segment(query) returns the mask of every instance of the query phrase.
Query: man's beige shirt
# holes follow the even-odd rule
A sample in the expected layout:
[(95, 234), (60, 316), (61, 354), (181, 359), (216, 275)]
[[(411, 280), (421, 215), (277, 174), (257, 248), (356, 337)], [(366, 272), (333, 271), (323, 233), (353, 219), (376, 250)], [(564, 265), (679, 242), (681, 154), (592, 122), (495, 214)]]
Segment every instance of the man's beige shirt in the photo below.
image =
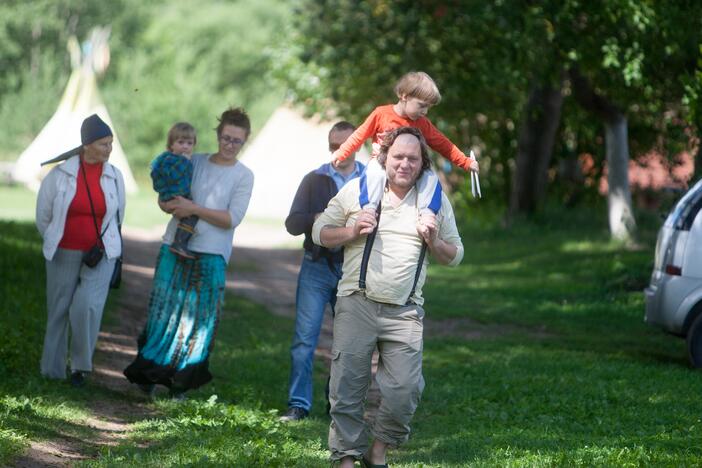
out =
[[(416, 189), (412, 188), (397, 208), (391, 205), (389, 192), (385, 192), (382, 202), (382, 210), (378, 231), (371, 254), (366, 279), (366, 296), (373, 301), (401, 305), (405, 304), (411, 291), (422, 245), (422, 240), (416, 229), (416, 222), (418, 218), (417, 195)], [(328, 225), (338, 227), (353, 226), (361, 208), (359, 203), (360, 177), (346, 184), (329, 203), (327, 208), (314, 223), (312, 231), (312, 240), (320, 246), (320, 233), (323, 227)], [(359, 290), (358, 284), (362, 256), (367, 236), (362, 236), (344, 246), (344, 260), (342, 277), (338, 285), (338, 296), (347, 296)], [(442, 192), (442, 205), (437, 217), (439, 232), (439, 238), (457, 247), (457, 252), (450, 265), (457, 265), (462, 260), (464, 249), (456, 225), (454, 213), (447, 197)], [(425, 259), (412, 301), (419, 305), (423, 305), (422, 288), (425, 281), (428, 255)]]

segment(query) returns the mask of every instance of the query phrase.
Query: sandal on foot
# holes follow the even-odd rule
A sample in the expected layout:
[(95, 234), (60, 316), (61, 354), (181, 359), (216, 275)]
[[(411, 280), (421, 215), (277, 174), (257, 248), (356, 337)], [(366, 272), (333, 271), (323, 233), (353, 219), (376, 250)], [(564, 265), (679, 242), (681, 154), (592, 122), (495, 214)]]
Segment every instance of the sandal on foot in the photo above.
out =
[(388, 468), (388, 464), (373, 464), (367, 460), (364, 455), (361, 459), (361, 463), (364, 468)]

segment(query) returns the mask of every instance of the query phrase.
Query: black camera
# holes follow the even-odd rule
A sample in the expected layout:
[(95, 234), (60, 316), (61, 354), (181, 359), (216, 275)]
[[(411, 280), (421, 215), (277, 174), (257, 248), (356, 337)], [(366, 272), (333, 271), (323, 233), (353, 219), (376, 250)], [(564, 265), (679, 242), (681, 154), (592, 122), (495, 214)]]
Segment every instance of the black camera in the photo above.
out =
[(89, 250), (85, 252), (83, 256), (82, 261), (87, 267), (93, 268), (98, 265), (104, 254), (103, 248), (96, 244)]

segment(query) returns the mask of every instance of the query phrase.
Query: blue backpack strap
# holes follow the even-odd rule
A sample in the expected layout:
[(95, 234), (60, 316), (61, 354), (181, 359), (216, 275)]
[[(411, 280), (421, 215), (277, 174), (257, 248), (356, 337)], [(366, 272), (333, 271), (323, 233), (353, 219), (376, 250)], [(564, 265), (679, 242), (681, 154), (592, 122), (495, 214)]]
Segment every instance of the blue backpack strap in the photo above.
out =
[(442, 189), (440, 184), (437, 178), (437, 183), (433, 193), (432, 198), (428, 207), (434, 214), (438, 214), (441, 208), (442, 200)]

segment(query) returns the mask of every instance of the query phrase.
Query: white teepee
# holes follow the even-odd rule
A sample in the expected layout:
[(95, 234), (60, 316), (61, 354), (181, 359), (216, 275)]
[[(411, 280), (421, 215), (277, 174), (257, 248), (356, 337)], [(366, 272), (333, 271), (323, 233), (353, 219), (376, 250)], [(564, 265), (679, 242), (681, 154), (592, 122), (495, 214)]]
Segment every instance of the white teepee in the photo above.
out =
[[(247, 213), (247, 219), (284, 220), (288, 214), (299, 184), (307, 173), (330, 161), (331, 157), (328, 147), (328, 133), (334, 122), (318, 122), (305, 118), (296, 111), (284, 106), (275, 111), (253, 141), (245, 149), (240, 158), (243, 163), (253, 171), (255, 179), (251, 198)], [(364, 162), (368, 160), (368, 153), (363, 149), (356, 155), (359, 161)]]
[(42, 178), (49, 170), (40, 166), (42, 162), (80, 145), (80, 129), (82, 120), (95, 113), (108, 124), (114, 133), (113, 147), (110, 160), (123, 174), (127, 192), (132, 193), (137, 192), (137, 186), (107, 110), (101, 98), (97, 87), (96, 74), (103, 73), (109, 63), (109, 50), (107, 42), (110, 32), (109, 28), (94, 28), (91, 33), (90, 38), (84, 45), (82, 54), (76, 39), (72, 37), (68, 44), (73, 70), (57, 110), (34, 140), (19, 157), (12, 170), (12, 179), (23, 183), (32, 189), (37, 191)]

